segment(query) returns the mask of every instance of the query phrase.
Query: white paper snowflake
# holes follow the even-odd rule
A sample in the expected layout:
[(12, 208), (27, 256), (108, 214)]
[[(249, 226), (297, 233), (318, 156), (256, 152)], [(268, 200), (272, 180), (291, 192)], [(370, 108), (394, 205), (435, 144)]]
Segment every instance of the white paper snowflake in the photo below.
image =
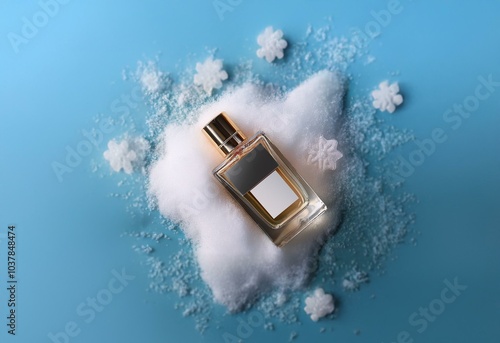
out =
[(275, 58), (281, 59), (285, 56), (283, 51), (287, 46), (287, 41), (282, 38), (284, 33), (280, 30), (274, 31), (272, 26), (269, 26), (258, 36), (257, 41), (261, 48), (256, 51), (258, 58), (265, 58), (269, 63), (273, 62)]
[(397, 107), (403, 103), (403, 97), (399, 93), (399, 84), (396, 82), (390, 85), (387, 80), (379, 83), (379, 89), (372, 91), (370, 95), (374, 98), (373, 105), (374, 107), (383, 111), (388, 111), (389, 113), (393, 113)]
[(196, 63), (196, 69), (197, 73), (194, 77), (194, 83), (203, 87), (203, 88), (208, 95), (212, 94), (213, 89), (218, 89), (222, 87), (222, 82), (228, 78), (228, 75), (226, 71), (222, 69), (223, 65), (222, 60), (209, 57), (202, 63)]
[(329, 294), (325, 294), (324, 290), (321, 287), (315, 290), (313, 295), (306, 298), (305, 301), (306, 305), (304, 308), (305, 312), (309, 315), (313, 321), (317, 321), (321, 318), (333, 312), (335, 308), (334, 303), (333, 296)]
[(115, 172), (119, 172), (122, 168), (127, 174), (131, 174), (134, 170), (143, 166), (146, 153), (149, 149), (149, 144), (143, 137), (137, 137), (133, 138), (127, 138), (118, 143), (114, 138), (108, 142), (108, 149), (103, 154), (104, 158), (109, 161), (111, 167)]
[(337, 161), (344, 156), (337, 149), (338, 142), (334, 139), (330, 140), (326, 140), (323, 136), (320, 136), (317, 144), (311, 147), (309, 151), (307, 162), (309, 164), (317, 164), (319, 168), (323, 171), (328, 170), (326, 169), (334, 170), (336, 169)]

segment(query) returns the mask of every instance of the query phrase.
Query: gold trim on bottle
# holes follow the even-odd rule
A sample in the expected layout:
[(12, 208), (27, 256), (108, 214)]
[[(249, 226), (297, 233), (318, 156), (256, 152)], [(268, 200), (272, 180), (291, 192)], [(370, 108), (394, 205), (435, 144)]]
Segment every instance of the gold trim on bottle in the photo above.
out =
[(246, 139), (245, 135), (241, 131), (231, 119), (227, 116), (226, 112), (222, 112), (204, 126), (203, 131), (208, 137), (212, 143), (216, 146), (218, 151), (224, 156), (228, 155), (230, 152)]

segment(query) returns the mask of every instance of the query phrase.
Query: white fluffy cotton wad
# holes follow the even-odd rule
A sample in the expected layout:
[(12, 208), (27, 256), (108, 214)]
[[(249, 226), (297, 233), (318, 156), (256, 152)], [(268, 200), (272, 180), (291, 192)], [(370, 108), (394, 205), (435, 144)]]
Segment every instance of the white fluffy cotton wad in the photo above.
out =
[[(224, 95), (217, 101), (203, 108), (196, 114), (194, 123), (168, 125), (163, 132), (160, 156), (150, 170), (149, 179), (149, 192), (155, 200), (162, 215), (178, 222), (188, 238), (192, 240), (203, 279), (211, 289), (215, 301), (226, 306), (231, 311), (242, 309), (262, 293), (274, 290), (296, 289), (306, 283), (315, 265), (318, 251), (323, 241), (337, 224), (339, 200), (337, 180), (338, 170), (323, 170), (316, 165), (307, 164), (308, 152), (321, 136), (334, 140), (337, 130), (337, 122), (342, 111), (343, 83), (337, 75), (326, 70), (314, 75), (284, 96), (273, 96), (268, 89), (249, 83)], [(217, 181), (211, 172), (223, 159), (202, 132), (202, 127), (222, 111), (226, 112), (248, 137), (260, 130), (264, 131), (328, 206), (327, 212), (283, 248), (277, 248)], [(342, 152), (342, 141), (338, 149)]]

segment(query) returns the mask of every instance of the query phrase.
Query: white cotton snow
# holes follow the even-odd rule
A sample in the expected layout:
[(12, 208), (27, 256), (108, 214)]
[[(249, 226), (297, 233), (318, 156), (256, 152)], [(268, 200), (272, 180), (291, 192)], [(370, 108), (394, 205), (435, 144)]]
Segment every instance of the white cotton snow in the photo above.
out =
[[(179, 222), (187, 237), (193, 241), (202, 277), (211, 289), (215, 301), (226, 306), (231, 312), (242, 309), (264, 292), (276, 289), (287, 290), (299, 288), (305, 284), (315, 265), (318, 250), (325, 239), (338, 223), (339, 196), (335, 192), (338, 180), (337, 175), (343, 164), (343, 159), (338, 162), (337, 170), (325, 170), (307, 162), (310, 147), (317, 144), (320, 136), (328, 140), (334, 139), (337, 134), (339, 117), (342, 111), (343, 84), (338, 75), (327, 71), (323, 71), (314, 75), (299, 86), (284, 96), (269, 94), (269, 90), (257, 85), (247, 84), (227, 93), (218, 100), (202, 108), (189, 123), (167, 125), (163, 133), (158, 159), (151, 168), (149, 176), (149, 191), (155, 200), (162, 215)], [(326, 213), (283, 248), (277, 248), (215, 179), (211, 172), (223, 159), (202, 133), (202, 127), (224, 110), (248, 137), (263, 129), (297, 170), (311, 185), (328, 206)], [(342, 141), (338, 149), (342, 151)]]

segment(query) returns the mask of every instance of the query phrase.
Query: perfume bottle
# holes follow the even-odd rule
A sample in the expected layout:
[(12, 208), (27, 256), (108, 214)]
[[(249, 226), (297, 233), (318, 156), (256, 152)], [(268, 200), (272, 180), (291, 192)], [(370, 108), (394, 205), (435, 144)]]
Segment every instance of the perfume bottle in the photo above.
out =
[(260, 131), (253, 136), (247, 139), (225, 112), (218, 115), (203, 128), (204, 132), (217, 147), (218, 151), (225, 157), (224, 161), (213, 170), (214, 176), (240, 204), (272, 241), (279, 247), (283, 246), (309, 225), (312, 221), (326, 211), (326, 206), (308, 184), (296, 171), (266, 135)]

